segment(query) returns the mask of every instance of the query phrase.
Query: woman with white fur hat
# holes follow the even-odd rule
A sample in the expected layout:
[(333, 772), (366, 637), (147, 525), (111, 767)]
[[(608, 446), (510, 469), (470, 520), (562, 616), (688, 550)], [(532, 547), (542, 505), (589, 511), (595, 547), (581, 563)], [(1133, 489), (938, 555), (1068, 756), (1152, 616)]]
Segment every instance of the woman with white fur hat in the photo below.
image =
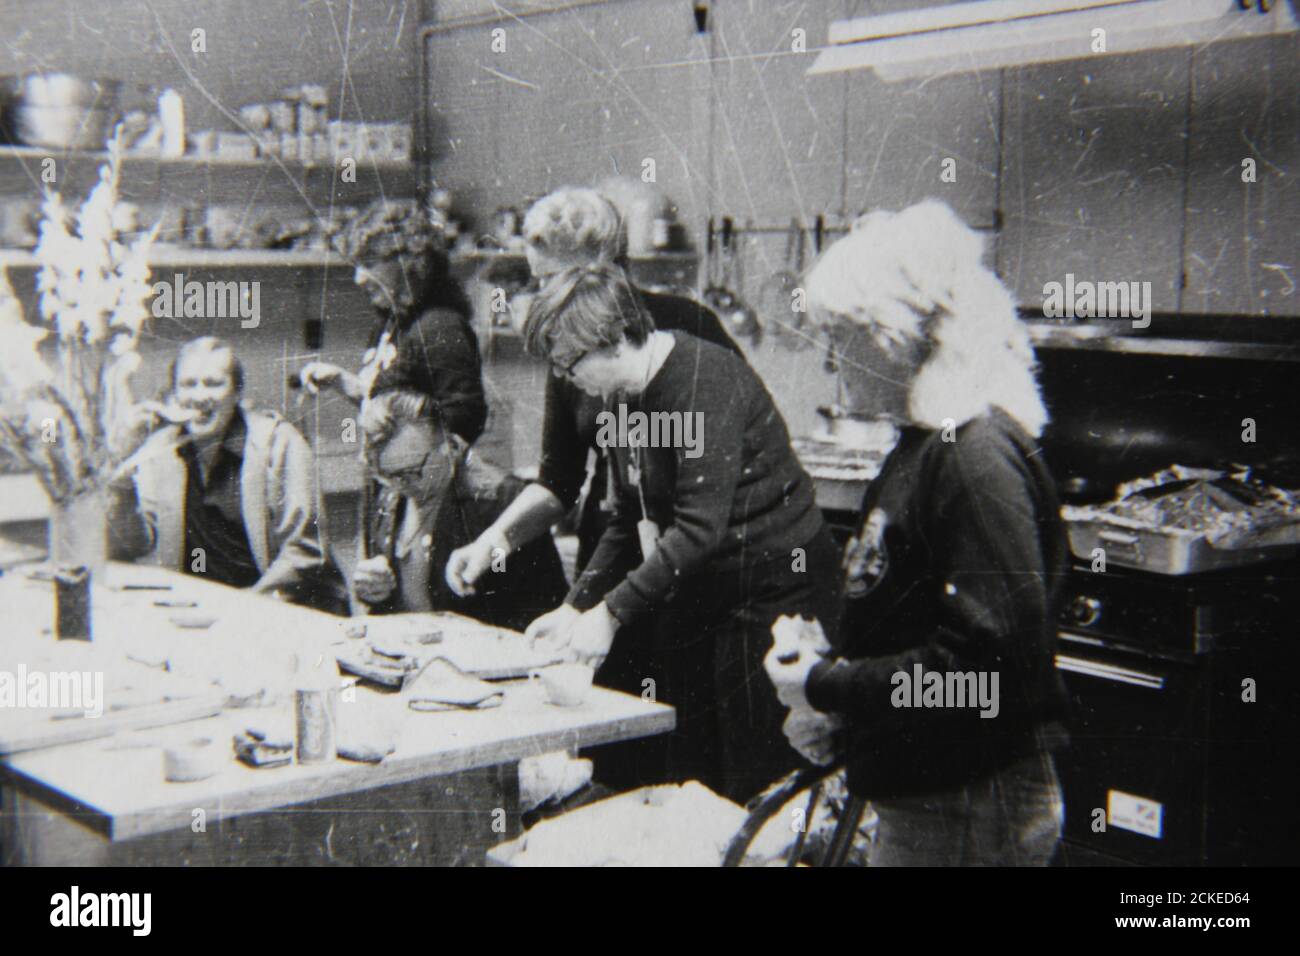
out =
[(1063, 743), (1064, 690), (1054, 666), (1055, 622), (1068, 553), (1055, 487), (1036, 443), (1048, 418), (1036, 382), (1033, 350), (1006, 288), (982, 263), (982, 240), (942, 203), (927, 200), (897, 213), (876, 212), (863, 217), (813, 268), (806, 284), (814, 316), (828, 331), (854, 411), (895, 421), (899, 438), (863, 502), (860, 531), (844, 555), (846, 608), (835, 650), (828, 650), (817, 625), (785, 618), (772, 629), (777, 639), (765, 665), (782, 701), (792, 710), (786, 727), (792, 743), (815, 761), (846, 760), (849, 791), (871, 800), (881, 819), (872, 865), (1047, 865), (1058, 841), (1064, 810), (1051, 752)]

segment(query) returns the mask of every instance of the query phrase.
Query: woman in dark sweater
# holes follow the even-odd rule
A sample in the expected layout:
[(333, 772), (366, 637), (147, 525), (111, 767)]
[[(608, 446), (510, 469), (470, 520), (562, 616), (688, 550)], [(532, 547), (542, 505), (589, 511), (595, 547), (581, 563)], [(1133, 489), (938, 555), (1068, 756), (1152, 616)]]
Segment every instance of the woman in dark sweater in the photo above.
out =
[(370, 396), (396, 389), (411, 389), (428, 395), (438, 424), (472, 444), (482, 434), (487, 416), (477, 339), (470, 324), (471, 306), (451, 272), (438, 230), (421, 212), (405, 203), (377, 203), (367, 214), (357, 219), (336, 243), (343, 255), (356, 264), (355, 281), (366, 292), (380, 317), (359, 370), (355, 374), (329, 362), (308, 362), (299, 376), (307, 389), (334, 388), (358, 405)]
[(770, 625), (784, 611), (829, 618), (838, 601), (837, 556), (814, 502), (811, 482), (791, 450), (785, 424), (760, 380), (739, 355), (684, 333), (656, 331), (640, 299), (616, 266), (567, 269), (546, 285), (533, 304), (524, 330), (528, 347), (586, 393), (606, 400), (595, 442), (608, 457), (617, 510), (563, 606), (534, 622), (529, 634), (564, 644), (575, 658), (597, 663), (607, 655), (620, 627), (651, 618), (648, 690), (678, 709), (678, 725), (669, 742), (667, 777), (675, 780), (698, 779), (724, 795), (745, 800), (798, 762), (780, 733), (781, 710), (761, 671)]
[(831, 651), (813, 623), (780, 621), (766, 665), (782, 701), (792, 709), (787, 725), (793, 743), (816, 762), (844, 757), (850, 791), (873, 802), (881, 820), (872, 865), (1047, 864), (1058, 840), (1064, 810), (1051, 754), (1063, 741), (1064, 690), (1054, 667), (1055, 624), (1068, 553), (1055, 488), (1034, 440), (1047, 420), (1034, 378), (1032, 349), (1006, 290), (981, 264), (981, 241), (943, 205), (928, 201), (899, 213), (868, 215), (818, 263), (807, 280), (809, 295), (832, 335), (847, 393), (859, 409), (896, 420), (899, 438), (863, 502), (860, 530), (845, 554), (847, 609)]
[[(578, 541), (576, 569), (580, 573), (588, 563), (609, 521), (607, 460), (596, 445), (597, 417), (604, 407), (602, 398), (586, 394), (566, 378), (548, 376), (545, 391), (539, 474), (476, 540), (452, 553), (446, 569), (447, 583), (458, 595), (471, 595), (492, 568), (494, 556), (513, 553), (533, 541), (549, 539), (551, 527), (570, 512)], [(603, 263), (621, 265), (626, 261), (626, 235), (620, 213), (609, 200), (590, 188), (564, 187), (542, 198), (529, 209), (523, 225), (528, 262), (536, 290), (569, 268)], [(655, 736), (590, 748), (584, 753), (595, 761), (595, 777), (601, 783), (622, 790), (661, 781), (665, 740)], [(680, 330), (740, 354), (716, 315), (705, 305), (687, 297), (636, 290), (658, 331)], [(602, 686), (641, 695), (647, 666), (643, 658), (647, 639), (634, 627), (628, 627), (596, 677)], [(520, 325), (533, 295), (524, 292), (511, 301), (511, 310)]]
[[(608, 521), (602, 508), (608, 484), (604, 456), (597, 457), (589, 470), (589, 454), (596, 449), (596, 416), (603, 410), (603, 399), (585, 393), (567, 378), (549, 376), (545, 391), (539, 475), (484, 534), (469, 546), (454, 553), (446, 571), (449, 585), (460, 594), (472, 593), (479, 577), (489, 570), (494, 554), (507, 553), (543, 535), (577, 504), (578, 570), (584, 569)], [(605, 264), (623, 266), (626, 262), (626, 234), (620, 214), (611, 202), (593, 189), (566, 186), (540, 199), (528, 212), (523, 225), (528, 263), (536, 289), (571, 267)], [(681, 330), (740, 354), (716, 315), (705, 305), (687, 297), (636, 290), (657, 330)], [(535, 292), (519, 294), (510, 304), (517, 323), (521, 323)], [(587, 495), (580, 494), (589, 480)]]

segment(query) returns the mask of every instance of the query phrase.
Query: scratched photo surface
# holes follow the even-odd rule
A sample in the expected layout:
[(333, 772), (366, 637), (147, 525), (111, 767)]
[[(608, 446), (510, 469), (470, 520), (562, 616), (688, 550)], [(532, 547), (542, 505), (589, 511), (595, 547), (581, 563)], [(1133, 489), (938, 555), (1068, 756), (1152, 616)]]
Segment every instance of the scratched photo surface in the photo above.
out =
[[(1294, 743), (1300, 719), (1300, 440), (1294, 391), (1300, 360), (1300, 8), (1292, 0), (228, 0), (0, 0), (0, 865), (467, 865), (1265, 865), (1296, 862)], [(71, 926), (109, 910), (74, 894), (58, 904)]]

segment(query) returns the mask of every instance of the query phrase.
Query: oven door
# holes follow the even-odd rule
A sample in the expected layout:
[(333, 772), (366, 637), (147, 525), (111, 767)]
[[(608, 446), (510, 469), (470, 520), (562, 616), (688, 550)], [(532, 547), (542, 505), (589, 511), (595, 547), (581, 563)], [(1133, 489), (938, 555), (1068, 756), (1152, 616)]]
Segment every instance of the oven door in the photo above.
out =
[(1067, 809), (1063, 855), (1068, 864), (1071, 846), (1092, 858), (1151, 865), (1198, 865), (1204, 861), (1206, 803), (1204, 661), (1181, 663), (1109, 648), (1093, 638), (1062, 631), (1055, 660), (1070, 697), (1070, 747), (1057, 757)]

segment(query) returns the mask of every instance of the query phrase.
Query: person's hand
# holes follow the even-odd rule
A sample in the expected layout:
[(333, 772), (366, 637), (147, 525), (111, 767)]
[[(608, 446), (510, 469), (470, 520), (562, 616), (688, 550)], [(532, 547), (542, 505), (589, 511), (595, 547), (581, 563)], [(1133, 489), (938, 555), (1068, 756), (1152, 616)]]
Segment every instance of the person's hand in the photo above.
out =
[(127, 409), (118, 421), (109, 440), (110, 449), (119, 460), (127, 459), (141, 448), (152, 433), (169, 424), (182, 424), (194, 418), (196, 413), (191, 409), (186, 409), (159, 400), (146, 400), (134, 404)]
[(149, 407), (152, 403), (141, 402), (132, 406), (124, 412), (116, 423), (109, 437), (109, 448), (117, 459), (126, 460), (138, 450), (160, 423), (156, 412)]
[(834, 760), (836, 749), (834, 735), (842, 726), (840, 718), (834, 715), (823, 714), (810, 709), (798, 708), (790, 711), (783, 725), (783, 730), (792, 748), (811, 763), (824, 767)]
[(813, 710), (807, 700), (805, 686), (810, 670), (823, 660), (831, 648), (818, 621), (808, 622), (796, 617), (782, 616), (772, 625), (773, 645), (764, 660), (764, 666), (776, 690), (778, 698), (788, 708)]
[(469, 544), (453, 551), (449, 558), (445, 571), (445, 578), (448, 585), (455, 594), (462, 597), (476, 593), (475, 583), (491, 566), (499, 548), (503, 553), (508, 553), (508, 548), (505, 542), (485, 534)]
[(304, 388), (313, 395), (323, 388), (336, 387), (345, 372), (340, 366), (330, 363), (318, 361), (312, 361), (303, 366), (298, 375)]
[(619, 625), (603, 601), (582, 614), (570, 627), (566, 643), (568, 656), (579, 663), (587, 663), (597, 670), (608, 654)]
[(358, 598), (367, 603), (379, 603), (390, 597), (396, 586), (396, 578), (386, 557), (381, 555), (366, 559), (358, 563), (354, 572), (354, 587)]
[(299, 373), (299, 377), (305, 390), (312, 395), (324, 389), (333, 388), (354, 399), (360, 387), (356, 376), (336, 364), (318, 361), (312, 361), (303, 366)]
[(571, 626), (578, 620), (582, 613), (569, 604), (563, 604), (532, 621), (525, 630), (525, 635), (531, 643), (543, 643), (562, 648), (566, 646)]

